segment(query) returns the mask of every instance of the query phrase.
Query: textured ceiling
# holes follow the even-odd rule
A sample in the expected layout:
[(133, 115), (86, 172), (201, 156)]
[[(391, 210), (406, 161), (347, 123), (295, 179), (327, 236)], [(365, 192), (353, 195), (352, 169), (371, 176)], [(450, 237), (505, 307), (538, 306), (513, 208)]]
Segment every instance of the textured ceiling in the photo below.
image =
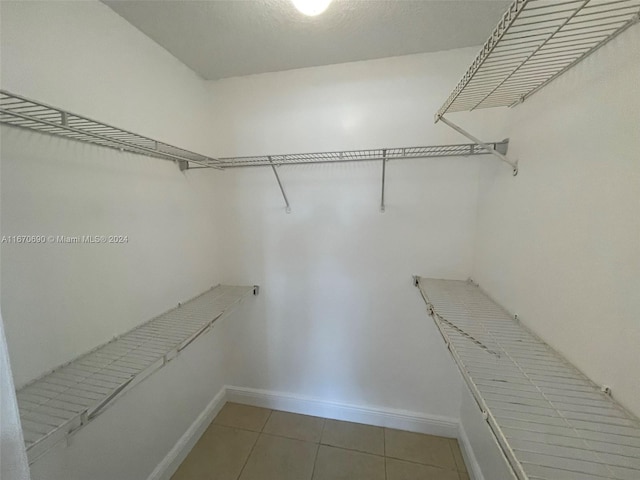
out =
[(289, 0), (268, 0), (196, 1), (102, 0), (106, 4), (205, 79), (213, 79), (370, 59), (480, 45), (485, 41), (510, 2), (502, 1), (360, 0), (334, 0), (326, 12), (317, 17), (306, 17), (298, 12)]

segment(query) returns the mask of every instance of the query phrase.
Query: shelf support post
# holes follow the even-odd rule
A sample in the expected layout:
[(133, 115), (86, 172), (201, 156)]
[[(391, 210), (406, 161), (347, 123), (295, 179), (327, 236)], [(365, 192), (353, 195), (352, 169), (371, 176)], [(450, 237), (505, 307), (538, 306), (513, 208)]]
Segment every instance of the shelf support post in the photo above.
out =
[(475, 137), (468, 132), (444, 117), (443, 115), (439, 115), (435, 121), (441, 121), (451, 128), (455, 130), (481, 147), (512, 167), (513, 171), (513, 176), (516, 176), (518, 173), (518, 169), (517, 162), (512, 161), (504, 155), (496, 150), (492, 147), (479, 139)]
[(291, 213), (291, 210), (289, 202), (285, 191), (278, 173), (275, 164), (274, 164), (271, 156), (269, 156), (268, 159), (270, 163), (278, 184), (284, 199), (286, 205), (285, 209), (286, 213)]
[(387, 163), (386, 154), (386, 149), (383, 150), (382, 169), (382, 177), (381, 200), (381, 204), (380, 209), (381, 213), (385, 213), (385, 188), (386, 166), (386, 161)]

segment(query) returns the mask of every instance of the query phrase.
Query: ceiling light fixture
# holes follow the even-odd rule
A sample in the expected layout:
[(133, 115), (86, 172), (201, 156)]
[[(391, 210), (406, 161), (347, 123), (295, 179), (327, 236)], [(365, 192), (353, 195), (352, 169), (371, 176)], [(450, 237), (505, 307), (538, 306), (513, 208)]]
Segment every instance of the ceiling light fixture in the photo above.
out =
[(328, 7), (332, 0), (292, 0), (292, 2), (297, 9), (305, 15), (310, 16), (316, 16), (324, 12)]

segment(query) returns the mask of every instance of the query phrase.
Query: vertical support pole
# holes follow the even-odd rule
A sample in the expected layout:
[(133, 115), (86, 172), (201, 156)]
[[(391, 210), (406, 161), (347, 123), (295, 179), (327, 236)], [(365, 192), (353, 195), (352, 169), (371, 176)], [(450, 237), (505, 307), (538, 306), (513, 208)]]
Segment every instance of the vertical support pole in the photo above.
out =
[(64, 126), (68, 126), (68, 116), (67, 112), (61, 111), (61, 124)]
[(381, 202), (380, 209), (381, 213), (385, 213), (385, 188), (386, 166), (386, 149), (383, 150), (382, 169), (382, 181), (381, 198)]
[(286, 213), (291, 213), (291, 210), (289, 202), (285, 191), (281, 181), (275, 165), (272, 160), (271, 156), (269, 156), (268, 159), (270, 163), (280, 189), (284, 199), (286, 205), (285, 209)]

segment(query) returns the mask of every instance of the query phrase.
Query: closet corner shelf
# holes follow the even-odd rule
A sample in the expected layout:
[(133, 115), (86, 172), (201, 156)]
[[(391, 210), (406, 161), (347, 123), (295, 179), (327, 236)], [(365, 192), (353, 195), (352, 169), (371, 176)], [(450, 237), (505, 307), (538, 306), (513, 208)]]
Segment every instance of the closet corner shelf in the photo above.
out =
[(640, 0), (515, 0), (504, 14), (497, 26), (465, 74), (435, 116), (436, 123), (447, 113), (502, 106), (513, 106), (529, 97), (635, 23), (640, 20)]
[(640, 420), (619, 405), (559, 354), (515, 320), (471, 282), (427, 279), (414, 276), (414, 283), (420, 290), (428, 309), (502, 450), (518, 479), (636, 480), (640, 478)]
[(28, 457), (30, 463), (72, 432), (76, 431), (106, 409), (119, 396), (165, 365), (200, 336), (211, 329), (215, 321), (229, 314), (246, 296), (258, 294), (259, 286), (231, 286), (219, 285), (196, 297), (58, 368), (17, 391), (18, 404)]

